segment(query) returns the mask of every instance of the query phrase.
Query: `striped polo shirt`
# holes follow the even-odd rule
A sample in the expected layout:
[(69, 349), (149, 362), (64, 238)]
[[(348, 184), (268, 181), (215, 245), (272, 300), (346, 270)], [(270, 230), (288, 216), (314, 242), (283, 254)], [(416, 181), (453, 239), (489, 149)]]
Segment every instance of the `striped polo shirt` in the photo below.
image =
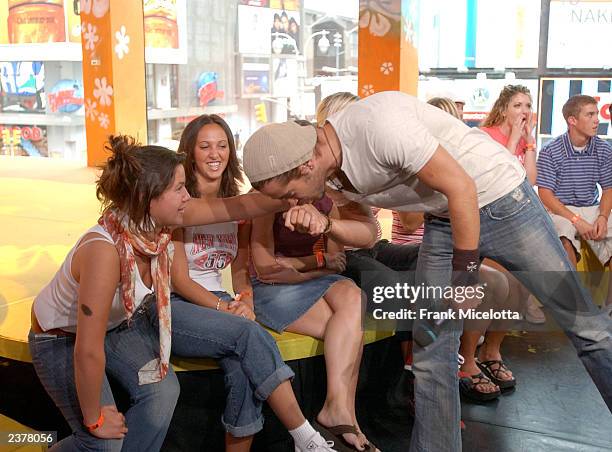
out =
[(612, 187), (612, 146), (605, 141), (596, 136), (590, 139), (585, 149), (577, 151), (571, 143), (569, 137), (569, 133), (565, 133), (546, 144), (540, 152), (537, 162), (537, 179), (536, 184), (541, 188), (550, 189), (559, 200), (565, 205), (580, 207), (598, 205), (598, 194), (597, 183), (604, 190)]

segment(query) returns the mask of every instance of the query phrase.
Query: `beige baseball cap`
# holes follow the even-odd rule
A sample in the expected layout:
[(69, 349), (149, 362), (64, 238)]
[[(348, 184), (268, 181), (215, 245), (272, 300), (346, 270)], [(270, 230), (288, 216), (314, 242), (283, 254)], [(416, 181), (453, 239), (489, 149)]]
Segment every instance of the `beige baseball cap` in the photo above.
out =
[(257, 130), (245, 143), (243, 153), (243, 169), (249, 180), (253, 183), (272, 178), (295, 168), (309, 160), (312, 156), (317, 137), (315, 128), (310, 126), (302, 126), (294, 122), (287, 122), (283, 123), (275, 123), (266, 125)]

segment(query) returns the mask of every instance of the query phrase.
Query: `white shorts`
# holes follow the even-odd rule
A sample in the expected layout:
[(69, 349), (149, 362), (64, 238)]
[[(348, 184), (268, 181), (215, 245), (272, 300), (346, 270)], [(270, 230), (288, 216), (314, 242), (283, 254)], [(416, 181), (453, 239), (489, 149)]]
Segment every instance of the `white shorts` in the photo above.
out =
[[(581, 239), (575, 228), (567, 218), (550, 213), (559, 237), (565, 237), (571, 242), (578, 255), (578, 259), (580, 259)], [(607, 235), (605, 239), (599, 241), (589, 240), (585, 240), (604, 266), (612, 256), (612, 225), (609, 220)], [(593, 224), (599, 215), (599, 206), (580, 207), (570, 206), (565, 206), (572, 212), (581, 216), (586, 221)]]

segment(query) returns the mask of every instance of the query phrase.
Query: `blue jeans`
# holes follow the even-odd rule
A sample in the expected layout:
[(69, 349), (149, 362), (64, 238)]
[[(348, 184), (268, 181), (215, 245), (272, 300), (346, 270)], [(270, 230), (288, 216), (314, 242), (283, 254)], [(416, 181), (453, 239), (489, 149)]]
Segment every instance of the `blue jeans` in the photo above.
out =
[[(263, 428), (262, 404), (281, 383), (293, 377), (294, 373), (283, 361), (275, 341), (269, 333), (256, 322), (227, 313), (200, 306), (189, 302), (174, 293), (172, 299), (172, 353), (180, 356), (194, 358), (216, 358), (225, 374), (225, 384), (227, 391), (227, 399), (222, 421), (226, 431), (235, 437), (251, 436)], [(232, 298), (225, 292), (212, 292), (218, 297), (227, 300)]]
[[(537, 195), (527, 181), (507, 195), (480, 209), (480, 257), (487, 257), (499, 263), (509, 270), (544, 304), (571, 341), (608, 407), (612, 412), (612, 324), (609, 318), (595, 306), (589, 293), (583, 286), (569, 261), (549, 216), (543, 207)], [(444, 322), (436, 340), (423, 348), (415, 343), (413, 371), (416, 377), (415, 391), (416, 413), (411, 445), (411, 451), (461, 451), (460, 422), (460, 409), (456, 360), (462, 328), (458, 320)], [(451, 280), (452, 240), (450, 222), (433, 217), (427, 220), (417, 268), (417, 284), (448, 286)]]
[[(72, 429), (72, 435), (57, 443), (51, 450), (56, 451), (157, 451), (161, 449), (179, 394), (179, 385), (172, 368), (161, 382), (143, 385), (138, 385), (138, 371), (145, 364), (159, 355), (159, 343), (156, 301), (152, 298), (136, 310), (128, 327), (127, 321), (105, 334), (106, 372), (122, 385), (130, 396), (131, 406), (125, 414), (128, 432), (124, 439), (104, 440), (91, 435), (83, 426), (83, 418), (77, 396), (73, 361), (75, 337), (58, 335), (29, 333), (29, 343), (33, 365), (42, 384)], [(115, 404), (109, 383), (105, 374), (102, 385), (101, 406)]]

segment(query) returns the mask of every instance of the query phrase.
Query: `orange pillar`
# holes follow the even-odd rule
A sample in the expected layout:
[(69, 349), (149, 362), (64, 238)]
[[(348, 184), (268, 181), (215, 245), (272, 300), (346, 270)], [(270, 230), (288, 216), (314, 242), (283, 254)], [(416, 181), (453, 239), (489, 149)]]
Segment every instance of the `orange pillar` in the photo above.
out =
[(82, 35), (83, 71), (83, 81), (85, 100), (87, 150), (87, 166), (95, 166), (105, 161), (110, 154), (103, 148), (109, 134), (130, 134), (145, 144), (147, 137), (144, 47), (143, 6), (141, 1), (109, 0), (96, 1), (88, 0), (80, 0)]
[(417, 95), (418, 71), (418, 56), (417, 51), (412, 42), (412, 22), (415, 18), (410, 17), (410, 1), (402, 0), (360, 0), (358, 66), (358, 81), (360, 97), (365, 97), (376, 92), (395, 90), (405, 92), (413, 95)]

